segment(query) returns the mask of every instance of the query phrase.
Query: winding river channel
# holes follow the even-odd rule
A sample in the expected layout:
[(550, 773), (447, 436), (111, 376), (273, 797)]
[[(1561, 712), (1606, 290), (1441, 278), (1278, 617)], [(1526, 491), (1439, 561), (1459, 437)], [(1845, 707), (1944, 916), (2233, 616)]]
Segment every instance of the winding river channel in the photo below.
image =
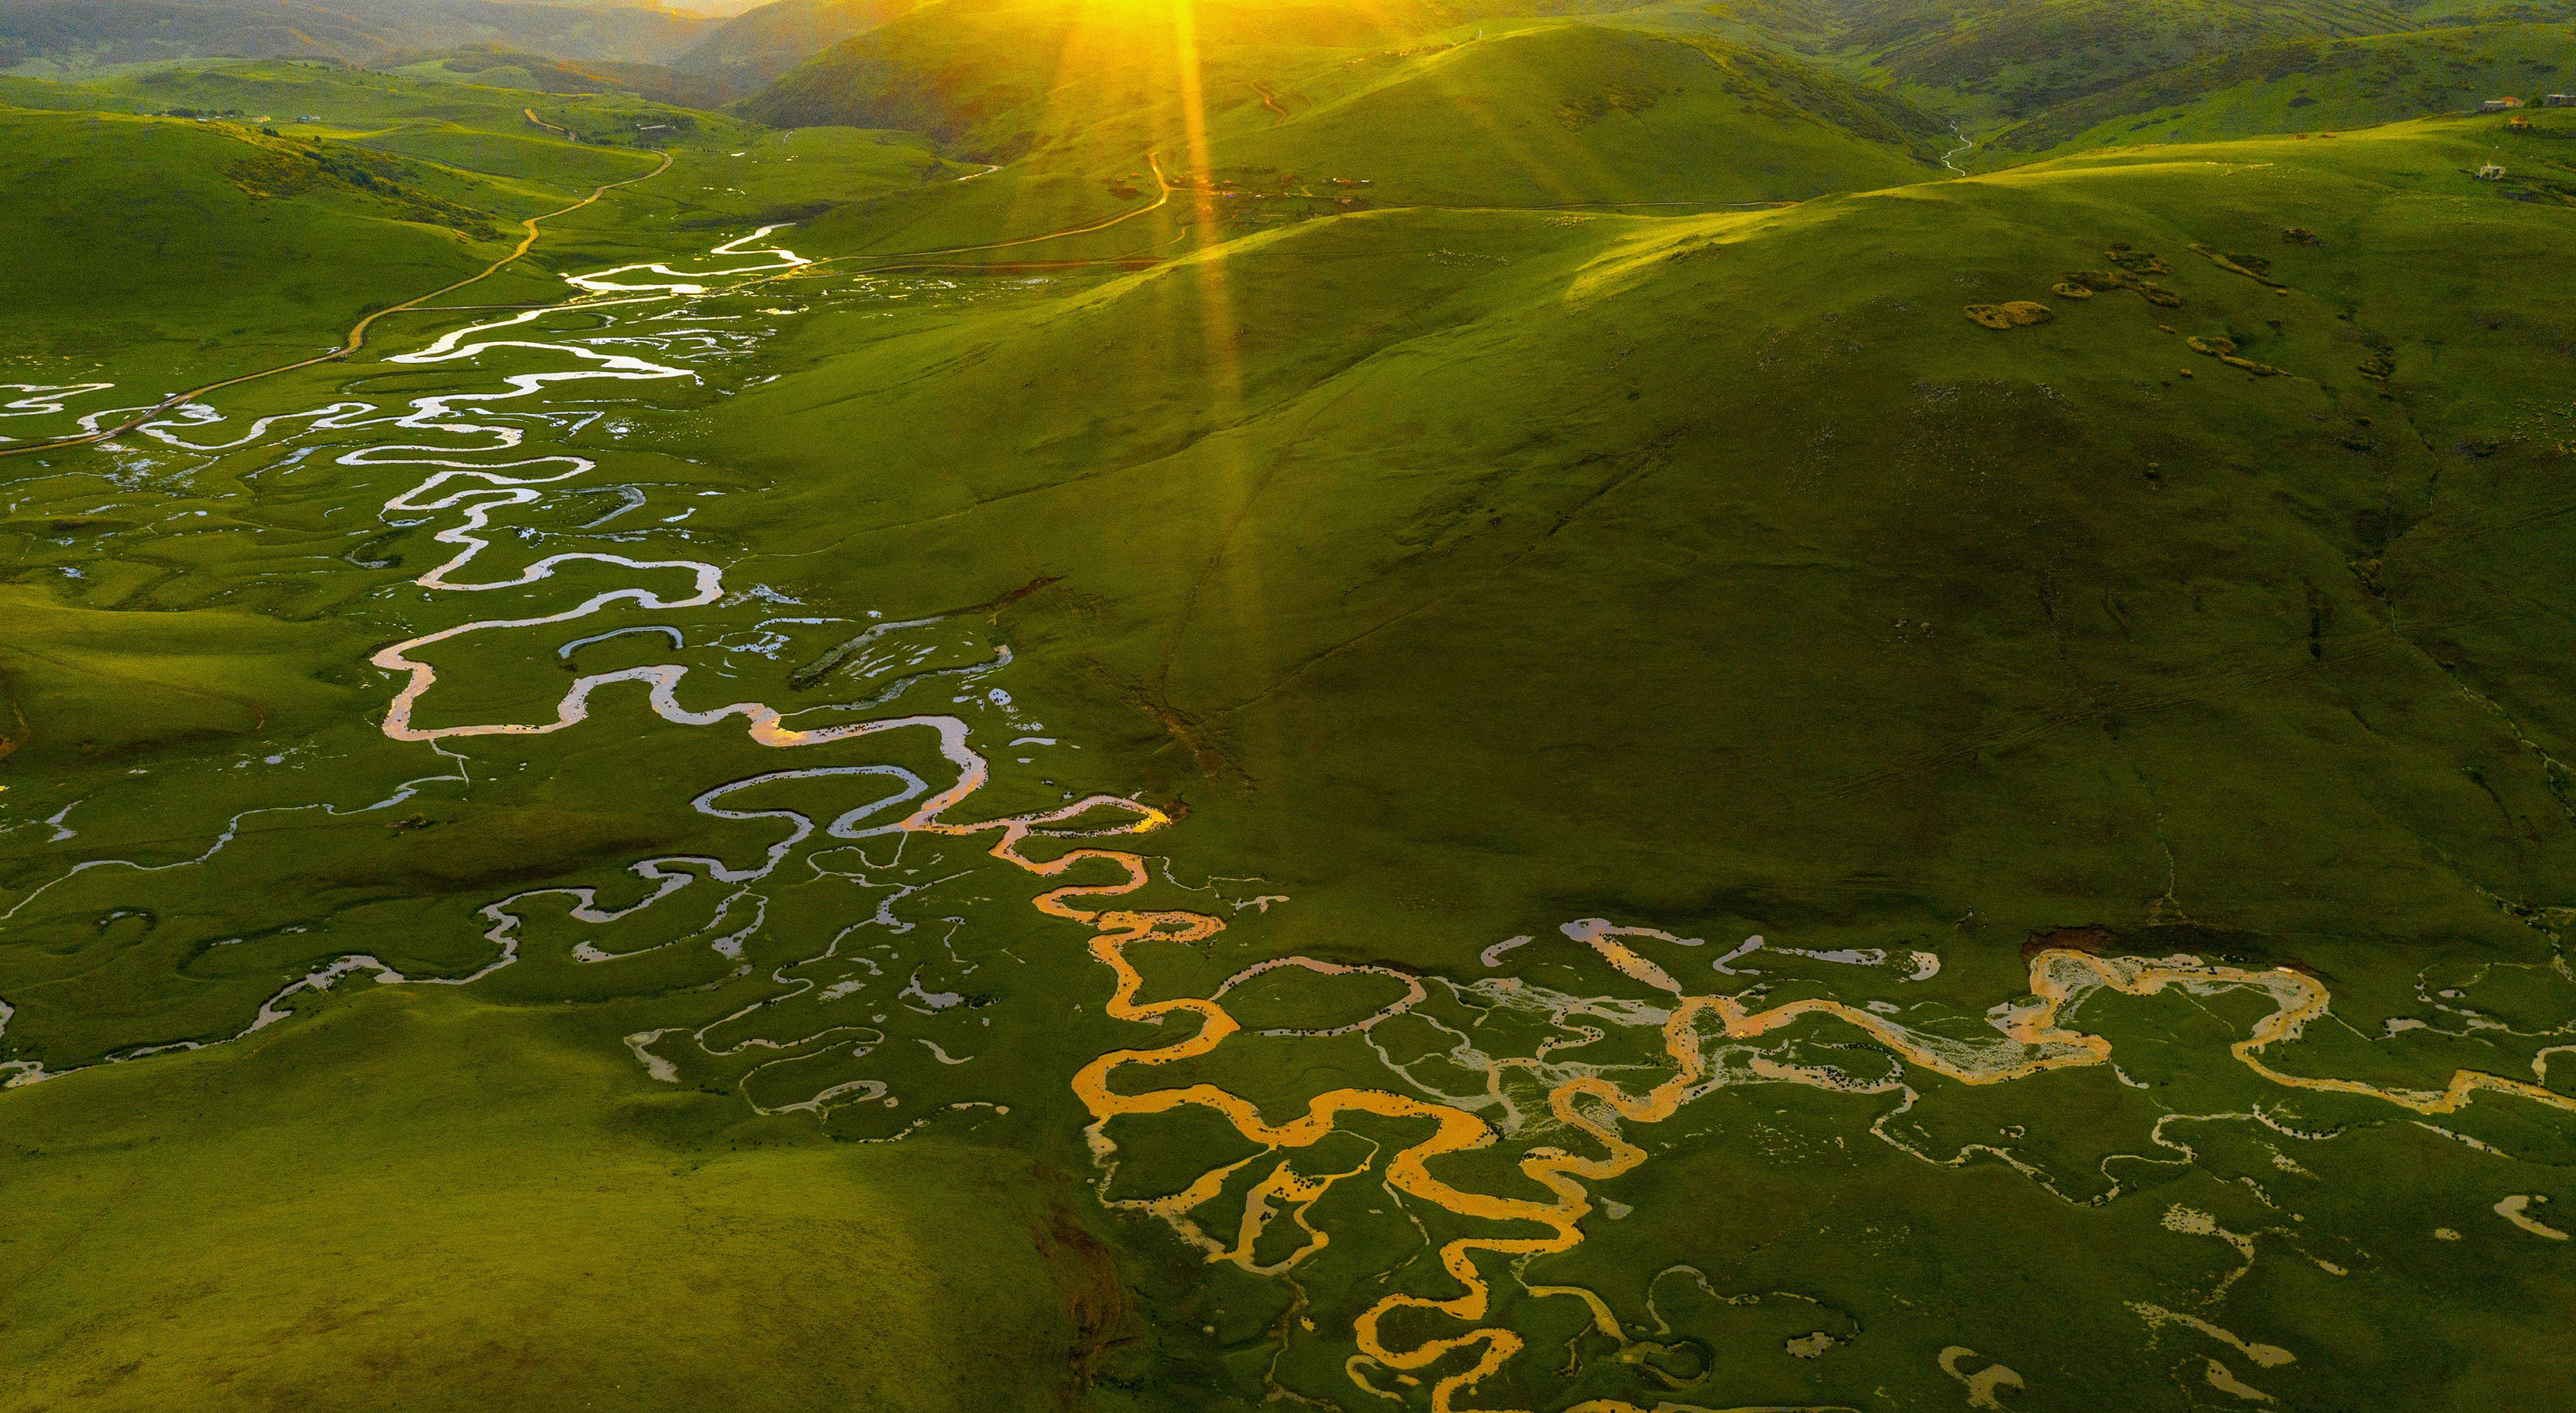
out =
[[(724, 563), (565, 549), (507, 571), (490, 569), (510, 523), (566, 493), (596, 494), (597, 460), (565, 451), (525, 456), (525, 412), (553, 398), (698, 380), (679, 350), (722, 338), (686, 316), (698, 301), (797, 276), (814, 265), (766, 226), (683, 264), (633, 264), (570, 277), (572, 300), (477, 321), (382, 361), (390, 368), (473, 377), (499, 363), (547, 365), (385, 406), (357, 399), (233, 424), (194, 400), (135, 424), (135, 435), (188, 454), (227, 453), (324, 433), (363, 435), (330, 458), (354, 482), (392, 476), (399, 485), (377, 508), (389, 523), (431, 526), (447, 557), (410, 581), (442, 602), (530, 589), (570, 570), (624, 580), (550, 612), (475, 618), (391, 642), (369, 659), (387, 683), (382, 734), (443, 757), (471, 738), (553, 736), (636, 700), (670, 726), (737, 731), (781, 762), (692, 795), (698, 815), (784, 831), (747, 863), (700, 855), (651, 856), (629, 866), (642, 894), (620, 905), (593, 888), (551, 884), (502, 896), (481, 908), (493, 952), (480, 967), (452, 976), (409, 976), (365, 953), (338, 956), (268, 998), (240, 1035), (288, 1020), (292, 999), (362, 973), (383, 984), (473, 984), (521, 959), (526, 922), (541, 902), (594, 929), (629, 921), (695, 888), (736, 889), (692, 937), (731, 957), (768, 903), (742, 895), (810, 843), (955, 838), (1044, 886), (1032, 899), (1041, 914), (1085, 928), (1116, 1020), (1165, 1027), (1173, 1039), (1099, 1054), (1071, 1072), (1106, 1203), (1160, 1221), (1212, 1261), (1284, 1276), (1331, 1242), (1320, 1207), (1336, 1187), (1362, 1177), (1488, 1229), (1438, 1246), (1441, 1291), (1390, 1290), (1349, 1326), (1348, 1380), (1378, 1398), (1427, 1382), (1431, 1409), (1452, 1413), (1525, 1348), (1524, 1336), (1497, 1320), (1491, 1257), (1512, 1268), (1583, 1243), (1599, 1186), (1649, 1160), (1635, 1133), (1725, 1084), (1786, 1084), (1910, 1099), (1924, 1076), (1977, 1087), (2114, 1062), (2112, 1042), (2074, 1026), (2072, 1013), (2093, 998), (2244, 993), (2269, 1010), (2231, 1049), (2242, 1070), (2272, 1088), (2355, 1097), (2423, 1116), (2453, 1113), (2484, 1096), (2575, 1112), (2576, 1102), (2541, 1083), (2464, 1069), (2423, 1091), (2298, 1073), (2271, 1057), (2330, 1010), (2327, 986), (2303, 972), (2045, 949), (2029, 958), (2027, 995), (1991, 1013), (1991, 1036), (1968, 1041), (1858, 1004), (1813, 995), (1757, 1009), (1733, 994), (1698, 994), (1656, 956), (1682, 956), (1700, 941), (1594, 918), (1564, 924), (1561, 942), (1514, 939), (1484, 953), (1489, 974), (1468, 981), (1291, 955), (1260, 961), (1202, 995), (1148, 1001), (1140, 944), (1205, 944), (1229, 926), (1216, 912), (1122, 907), (1155, 882), (1157, 859), (1130, 841), (1174, 823), (1160, 807), (1097, 792), (1024, 813), (978, 816), (995, 768), (978, 722), (961, 713), (910, 711), (796, 725), (812, 709), (700, 698), (691, 667), (673, 660), (576, 675), (539, 718), (436, 724), (443, 680), (432, 651), (497, 634), (561, 636), (557, 658), (610, 638), (682, 644), (691, 615), (737, 599)], [(1243, 1031), (1227, 993), (1273, 973), (1372, 978), (1399, 993), (1359, 1021), (1297, 1035), (1367, 1037), (1443, 996), (1532, 1017), (1573, 1041), (1622, 1027), (1655, 1035), (1660, 1077), (1625, 1086), (1604, 1066), (1538, 1053), (1491, 1052), (1461, 1029), (1443, 1059), (1483, 1087), (1446, 1088), (1385, 1052), (1387, 1083), (1315, 1093), (1298, 1114), (1274, 1123), (1253, 1101), (1206, 1081), (1154, 1086), (1155, 1071), (1210, 1055)], [(1156, 1199), (1111, 1196), (1122, 1154), (1111, 1121), (1190, 1109), (1215, 1115), (1257, 1150)], [(1333, 1174), (1302, 1173), (1282, 1159), (1349, 1128), (1348, 1121), (1396, 1121), (1411, 1138)], [(831, 816), (727, 802), (760, 786), (864, 779), (880, 794)], [(1532, 1196), (1500, 1196), (1443, 1179), (1443, 1158), (1538, 1138), (1515, 1164)], [(1636, 994), (1584, 996), (1540, 987), (1507, 968), (1567, 952), (1606, 967)], [(1786, 1058), (1780, 1043), (1821, 1026), (1853, 1031), (1891, 1070), (1867, 1075)], [(10, 901), (4, 920), (73, 876), (205, 866), (227, 847), (245, 815), (199, 853), (169, 864), (90, 858)], [(856, 1076), (762, 1107), (778, 1113), (897, 1099), (884, 1079)], [(944, 774), (813, 751), (879, 737), (925, 743)], [(9, 416), (56, 414), (109, 386), (16, 387)], [(1601, 1299), (1576, 1287), (1527, 1285), (1528, 1294), (1582, 1299), (1601, 1334), (1630, 1340)], [(676, 1077), (663, 1030), (626, 1039), (653, 1080)], [(636, 955), (602, 934), (571, 949), (582, 963)], [(0, 1064), (13, 1087), (61, 1074), (19, 1059)], [(783, 1041), (715, 1039), (711, 1025), (693, 1033), (708, 1054)], [(956, 1001), (914, 975), (907, 993), (939, 1011)], [(1456, 1331), (1408, 1341), (1393, 1332), (1436, 1316)], [(1644, 1413), (1642, 1405), (1607, 1398), (1577, 1405), (1577, 1413)], [(1803, 953), (1831, 965), (1884, 966), (1877, 954)], [(331, 812), (390, 812), (424, 782), (384, 798)], [(580, 339), (543, 333), (570, 317), (604, 328)], [(1531, 1082), (1545, 1094), (1543, 1111), (1518, 1106), (1509, 1089)], [(941, 1066), (967, 1064), (947, 1040), (922, 1040)], [(621, 609), (654, 614), (654, 623), (599, 629)], [(1262, 1239), (1282, 1220), (1299, 1231), (1284, 1253)], [(93, 434), (137, 410), (81, 414)], [(204, 1043), (137, 1046), (111, 1063)], [(1900, 981), (1930, 975), (1924, 962), (1899, 958)], [(1721, 977), (1760, 939), (1714, 961)], [(2011, 1373), (1978, 1373), (1988, 1394)]]

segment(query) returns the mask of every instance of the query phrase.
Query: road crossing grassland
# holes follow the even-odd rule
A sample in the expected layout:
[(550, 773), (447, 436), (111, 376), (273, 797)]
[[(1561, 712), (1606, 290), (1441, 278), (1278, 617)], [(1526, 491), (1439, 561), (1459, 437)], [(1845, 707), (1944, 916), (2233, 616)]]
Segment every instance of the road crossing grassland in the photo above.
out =
[(178, 406), (232, 387), (350, 357), (364, 346), (368, 331), (381, 318), (414, 310), (430, 301), (477, 284), (524, 258), (540, 239), (544, 222), (590, 207), (613, 190), (651, 179), (669, 170), (675, 158), (664, 152), (651, 171), (598, 186), (585, 197), (561, 208), (523, 219), (521, 240), (509, 253), (469, 277), (365, 315), (351, 327), (340, 348), (313, 357), (227, 378), (171, 395), (118, 423), (74, 436), (20, 446), (0, 447), (0, 457), (60, 450), (107, 440), (127, 433)]
[[(434, 300), (480, 283), (525, 258), (541, 238), (543, 223), (590, 207), (612, 191), (647, 181), (670, 170), (676, 158), (665, 151), (650, 172), (600, 185), (577, 202), (522, 220), (522, 237), (512, 251), (476, 273), (442, 287), (367, 314), (352, 326), (340, 348), (323, 354), (235, 376), (172, 394), (114, 424), (47, 441), (0, 447), (0, 457), (57, 451), (107, 440), (128, 433), (176, 407), (243, 384), (347, 358), (361, 349), (373, 324), (388, 316), (415, 311)], [(833, 257), (839, 260), (866, 260), (873, 269), (890, 262), (1009, 249), (1096, 233), (1153, 213), (1169, 203), (1174, 190), (1154, 153), (1147, 156), (1159, 189), (1155, 201), (1115, 215), (1061, 229), (994, 241), (862, 257)], [(927, 268), (908, 263), (888, 268)]]

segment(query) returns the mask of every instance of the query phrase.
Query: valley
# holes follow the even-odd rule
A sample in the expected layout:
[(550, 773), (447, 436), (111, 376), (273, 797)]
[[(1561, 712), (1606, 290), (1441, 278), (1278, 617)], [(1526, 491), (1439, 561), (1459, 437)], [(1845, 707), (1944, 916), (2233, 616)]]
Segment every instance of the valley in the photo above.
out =
[[(191, 53), (0, 76), (0, 223), (18, 254), (0, 380), (0, 1164), (0, 1408), (623, 1407), (1578, 1410), (2545, 1407), (2565, 1380), (2576, 1016), (2566, 520), (2575, 412), (2576, 121), (2567, 18), (2533, 10), (1587, 7), (785, 2), (727, 21), (639, 10), (701, 50), (309, 57)], [(2488, 113), (2463, 97), (2524, 79), (2529, 102)]]

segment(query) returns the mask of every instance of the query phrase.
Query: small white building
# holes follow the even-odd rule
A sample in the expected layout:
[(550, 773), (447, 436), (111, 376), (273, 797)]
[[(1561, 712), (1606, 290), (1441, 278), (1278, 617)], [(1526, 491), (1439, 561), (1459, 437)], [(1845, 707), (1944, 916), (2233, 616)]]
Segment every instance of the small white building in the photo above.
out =
[(2481, 104), (2478, 111), (2485, 113), (2497, 112), (2520, 108), (2525, 105), (2520, 97), (2507, 96), (2487, 100)]
[(2549, 94), (2542, 99), (2542, 106), (2548, 108), (2576, 108), (2576, 94)]
[(2506, 174), (2505, 169), (2499, 165), (2490, 163), (2480, 168), (2476, 175), (2479, 180), (2486, 181), (2501, 180)]

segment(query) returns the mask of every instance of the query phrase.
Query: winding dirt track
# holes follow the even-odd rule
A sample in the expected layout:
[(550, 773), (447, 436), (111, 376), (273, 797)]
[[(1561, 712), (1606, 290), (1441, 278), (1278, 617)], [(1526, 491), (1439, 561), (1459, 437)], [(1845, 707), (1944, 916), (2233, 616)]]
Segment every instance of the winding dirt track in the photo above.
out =
[(95, 432), (25, 446), (0, 449), (0, 457), (63, 449), (105, 441), (132, 431), (180, 405), (219, 390), (345, 358), (361, 349), (371, 325), (388, 315), (412, 310), (428, 301), (476, 284), (527, 255), (541, 236), (543, 222), (589, 207), (613, 190), (659, 176), (673, 165), (674, 156), (666, 151), (653, 171), (599, 186), (582, 199), (564, 207), (522, 220), (523, 238), (509, 254), (468, 277), (364, 316), (352, 327), (341, 347), (320, 355), (234, 377), (173, 394), (113, 426)]
[(1158, 187), (1158, 197), (1151, 203), (1093, 222), (1003, 241), (882, 254), (834, 257), (814, 262), (819, 265), (852, 261), (908, 259), (1006, 249), (1088, 234), (1111, 228), (1158, 210), (1169, 203), (1176, 190), (1159, 164), (1159, 154), (1148, 152), (1147, 162)]
[[(352, 327), (342, 346), (330, 352), (210, 383), (171, 395), (115, 424), (94, 432), (21, 446), (0, 448), (0, 457), (60, 450), (105, 441), (130, 432), (181, 405), (217, 391), (349, 357), (363, 346), (368, 329), (381, 318), (415, 309), (429, 301), (479, 283), (527, 255), (541, 236), (543, 223), (593, 205), (611, 191), (660, 176), (674, 164), (675, 156), (666, 150), (654, 171), (602, 185), (571, 205), (522, 220), (523, 238), (510, 253), (473, 275), (365, 316)], [(1097, 221), (1003, 241), (872, 255), (835, 257), (810, 264), (905, 260), (1006, 249), (1094, 233), (1143, 216), (1168, 204), (1175, 189), (1161, 168), (1156, 153), (1146, 156), (1160, 191), (1150, 204)], [(1114, 262), (1060, 262), (1065, 266)], [(871, 270), (889, 273), (910, 265)]]

